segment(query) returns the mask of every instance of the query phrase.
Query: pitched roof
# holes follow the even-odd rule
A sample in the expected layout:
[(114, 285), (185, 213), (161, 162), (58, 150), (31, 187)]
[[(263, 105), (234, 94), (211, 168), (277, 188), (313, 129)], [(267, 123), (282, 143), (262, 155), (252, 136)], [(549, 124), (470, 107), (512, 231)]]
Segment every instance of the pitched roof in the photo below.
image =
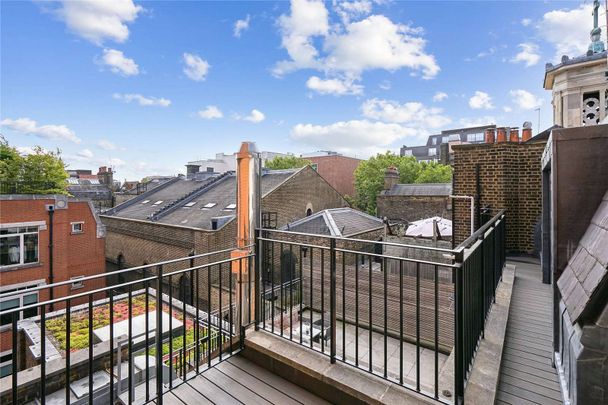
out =
[(349, 236), (376, 229), (383, 227), (383, 221), (378, 218), (357, 210), (350, 208), (334, 208), (320, 211), (309, 216), (286, 225), (282, 229), (291, 231), (323, 235), (342, 236)]
[(389, 190), (383, 191), (382, 194), (385, 195), (412, 196), (449, 196), (452, 192), (452, 187), (451, 183), (428, 183), (426, 184), (396, 184)]
[(600, 205), (592, 219), (590, 224), (557, 283), (570, 318), (573, 323), (589, 314), (592, 314), (595, 306), (595, 300), (600, 297), (600, 292), (608, 287), (608, 192), (606, 192)]
[[(231, 220), (226, 217), (233, 217), (236, 213), (236, 176), (234, 172), (226, 172), (204, 180), (188, 179), (179, 177), (158, 186), (122, 204), (107, 212), (106, 215), (124, 218), (142, 220), (152, 220), (159, 223), (192, 227), (210, 230), (212, 229), (212, 219), (221, 218), (218, 228)], [(266, 195), (295, 174), (298, 170), (278, 170), (276, 171), (264, 171), (262, 178), (262, 195)]]

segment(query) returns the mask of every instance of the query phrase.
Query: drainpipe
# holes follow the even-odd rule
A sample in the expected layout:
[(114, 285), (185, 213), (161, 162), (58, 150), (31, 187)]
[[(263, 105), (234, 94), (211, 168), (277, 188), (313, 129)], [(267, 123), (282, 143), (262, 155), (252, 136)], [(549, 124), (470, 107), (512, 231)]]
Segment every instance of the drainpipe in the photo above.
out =
[[(53, 267), (53, 226), (54, 206), (50, 205), (48, 208), (49, 220), (49, 246), (48, 244), (49, 252), (49, 284), (53, 284), (54, 280)], [(52, 286), (50, 289), (50, 300), (52, 301), (54, 297)], [(49, 306), (50, 311), (53, 311), (53, 305), (52, 302)]]
[(474, 228), (475, 208), (475, 197), (471, 196), (466, 196), (450, 195), (449, 197), (452, 199), (466, 199), (470, 200), (470, 222), (471, 236), (474, 232)]

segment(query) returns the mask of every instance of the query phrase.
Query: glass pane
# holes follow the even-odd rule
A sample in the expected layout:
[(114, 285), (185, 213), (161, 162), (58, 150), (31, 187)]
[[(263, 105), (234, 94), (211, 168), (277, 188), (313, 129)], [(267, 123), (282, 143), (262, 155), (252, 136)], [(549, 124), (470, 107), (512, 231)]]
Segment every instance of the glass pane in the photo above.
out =
[(20, 302), (19, 297), (11, 299), (10, 299), (0, 302), (0, 311), (4, 311), (9, 309), (18, 307)]
[(1, 230), (0, 229), (0, 234), (13, 234), (18, 233), (19, 229), (17, 228), (5, 228)]
[(25, 234), (24, 237), (24, 251), (25, 249), (24, 258), (24, 263), (33, 263), (38, 262), (38, 234)]
[(20, 248), (20, 236), (13, 236), (11, 237), (6, 237), (0, 238), (0, 265), (9, 265), (21, 263), (20, 262), (21, 253)]
[(38, 294), (36, 293), (32, 293), (34, 294), (24, 295), (23, 298), (23, 305), (28, 305), (33, 304), (38, 302)]
[(23, 319), (24, 319), (36, 316), (38, 315), (38, 309), (36, 308), (31, 308), (23, 311)]
[(7, 365), (4, 365), (0, 367), (0, 378), (5, 377), (11, 374), (12, 372), (12, 363), (8, 363)]

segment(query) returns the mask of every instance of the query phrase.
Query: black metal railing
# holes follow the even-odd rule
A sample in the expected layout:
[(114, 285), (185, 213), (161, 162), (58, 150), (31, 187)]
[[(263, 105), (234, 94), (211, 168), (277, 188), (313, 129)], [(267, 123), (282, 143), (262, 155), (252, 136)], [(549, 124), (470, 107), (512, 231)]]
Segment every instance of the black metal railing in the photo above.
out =
[[(81, 278), (77, 282), (95, 286), (92, 290), (19, 307), (0, 312), (1, 319), (10, 321), (0, 329), (3, 346), (10, 342), (12, 373), (1, 380), (0, 399), (2, 403), (19, 404), (35, 400), (42, 404), (51, 400), (68, 403), (114, 403), (120, 401), (127, 403), (162, 402), (162, 394), (231, 356), (243, 347), (243, 329), (253, 321), (249, 306), (251, 294), (251, 278), (247, 276), (253, 269), (253, 254), (231, 256), (232, 248), (221, 251), (198, 255)], [(181, 277), (188, 277), (194, 291), (189, 304), (175, 293)], [(69, 280), (26, 290), (44, 297), (51, 288), (58, 290), (74, 282)], [(110, 276), (128, 276), (132, 280), (109, 286), (103, 285)], [(38, 310), (38, 316), (21, 320), (24, 311)], [(18, 291), (0, 295), (3, 302), (24, 291)]]
[[(464, 388), (479, 340), (483, 335), (485, 320), (492, 304), (505, 260), (505, 217), (502, 211), (454, 250), (449, 244), (434, 246), (408, 245), (399, 242), (344, 238), (277, 230), (262, 229), (257, 231), (256, 242), (259, 277), (256, 281), (256, 327), (270, 332), (328, 356), (331, 362), (340, 361), (381, 377), (439, 401), (457, 403), (463, 398)], [(445, 370), (449, 356), (454, 356), (455, 370)]]

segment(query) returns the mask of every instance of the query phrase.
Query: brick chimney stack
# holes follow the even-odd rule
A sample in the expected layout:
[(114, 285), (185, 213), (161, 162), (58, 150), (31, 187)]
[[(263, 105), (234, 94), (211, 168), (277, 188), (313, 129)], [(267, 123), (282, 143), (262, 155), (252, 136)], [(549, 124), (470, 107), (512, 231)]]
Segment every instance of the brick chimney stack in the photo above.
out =
[(531, 122), (527, 121), (523, 123), (523, 125), (521, 142), (525, 142), (532, 138), (532, 126)]
[(497, 133), (496, 142), (499, 143), (503, 143), (507, 141), (506, 130), (506, 128), (499, 128), (497, 129)]
[(493, 144), (495, 141), (495, 130), (492, 128), (487, 128), (485, 132), (485, 143), (489, 144)]
[(393, 166), (389, 166), (391, 167), (388, 167), (385, 173), (384, 184), (384, 190), (390, 190), (394, 185), (398, 184), (399, 180), (399, 172), (397, 168)]
[(517, 128), (510, 128), (509, 141), (512, 143), (519, 143), (519, 129)]

